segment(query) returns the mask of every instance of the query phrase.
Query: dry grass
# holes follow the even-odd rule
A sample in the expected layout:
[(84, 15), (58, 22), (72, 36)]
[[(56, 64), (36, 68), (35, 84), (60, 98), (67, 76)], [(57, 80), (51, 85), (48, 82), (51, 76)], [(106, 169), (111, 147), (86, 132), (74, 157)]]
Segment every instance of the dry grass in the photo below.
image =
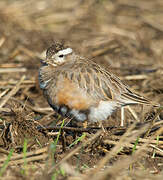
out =
[[(163, 114), (162, 109), (155, 109), (151, 107), (144, 107), (138, 106), (126, 108), (125, 115), (126, 120), (124, 128), (119, 127), (120, 121), (120, 111), (116, 112), (103, 124), (106, 128), (106, 132), (101, 131), (97, 124), (90, 124), (87, 129), (80, 127), (71, 128), (63, 126), (63, 119), (53, 112), (46, 102), (39, 88), (37, 76), (40, 63), (40, 59), (44, 54), (45, 49), (55, 40), (60, 40), (72, 46), (76, 51), (85, 56), (88, 57), (112, 71), (133, 88), (155, 102), (159, 102), (162, 106), (163, 97), (163, 0), (144, 0), (140, 1), (134, 0), (119, 0), (115, 1), (97, 0), (84, 1), (68, 0), (48, 0), (44, 1), (38, 0), (11, 1), (7, 0), (1, 0), (0, 3), (0, 57), (1, 61), (0, 68), (0, 173), (1, 179), (69, 179), (74, 180), (95, 179), (99, 180), (110, 179), (163, 179)], [(68, 119), (64, 119), (64, 124), (68, 123)]]

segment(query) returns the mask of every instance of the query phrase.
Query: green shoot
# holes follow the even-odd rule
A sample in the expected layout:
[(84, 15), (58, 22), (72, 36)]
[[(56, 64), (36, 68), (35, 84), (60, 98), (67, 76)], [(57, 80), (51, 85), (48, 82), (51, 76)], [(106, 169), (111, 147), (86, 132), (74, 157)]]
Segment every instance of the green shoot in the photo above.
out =
[(86, 133), (83, 133), (82, 136), (78, 137), (74, 142), (69, 145), (69, 148), (71, 148), (71, 147), (84, 139), (86, 135)]
[(64, 118), (61, 125), (61, 127), (58, 134), (56, 139), (54, 143), (55, 145), (56, 146), (59, 140), (59, 139), (61, 132), (62, 129), (64, 125)]
[[(137, 138), (132, 149), (132, 154), (136, 151), (136, 147), (139, 141), (139, 137), (137, 137)], [(133, 164), (130, 164), (129, 169), (130, 167), (130, 172), (133, 168)]]
[(89, 169), (89, 166), (87, 164), (83, 164), (81, 168), (82, 170)]
[(117, 154), (121, 152), (123, 149), (123, 147), (119, 147), (121, 148), (117, 151)]
[(60, 169), (55, 171), (52, 176), (51, 179), (52, 180), (56, 180), (58, 175), (61, 174), (63, 176), (65, 176), (65, 172), (64, 169), (60, 168)]
[(62, 176), (66, 176), (64, 175), (66, 174), (63, 168), (60, 168), (60, 173)]
[(26, 156), (27, 152), (27, 140), (25, 137), (23, 147), (23, 154), (24, 166), (23, 170), (21, 172), (22, 174), (26, 174), (27, 164)]
[(54, 165), (54, 157), (56, 150), (57, 143), (58, 143), (61, 132), (62, 129), (64, 125), (64, 118), (61, 125), (61, 127), (58, 134), (56, 139), (55, 140), (55, 141), (50, 144), (50, 148), (52, 157), (51, 156), (52, 160), (52, 164)]
[(54, 173), (51, 178), (51, 180), (56, 180), (57, 176), (57, 173)]
[[(157, 135), (156, 140), (157, 140), (156, 144), (158, 147), (159, 143), (159, 135)], [(154, 148), (152, 158), (155, 158), (156, 150)]]
[(8, 156), (7, 157), (7, 158), (4, 163), (0, 170), (0, 177), (2, 177), (2, 176), (5, 171), (12, 156), (12, 154), (14, 150), (12, 149), (11, 149)]
[(42, 147), (42, 146), (39, 140), (38, 139), (37, 137), (36, 140), (36, 141), (40, 147), (41, 149)]
[(133, 147), (132, 150), (132, 154), (136, 151), (136, 147), (139, 141), (139, 136), (136, 140), (136, 142), (135, 142)]

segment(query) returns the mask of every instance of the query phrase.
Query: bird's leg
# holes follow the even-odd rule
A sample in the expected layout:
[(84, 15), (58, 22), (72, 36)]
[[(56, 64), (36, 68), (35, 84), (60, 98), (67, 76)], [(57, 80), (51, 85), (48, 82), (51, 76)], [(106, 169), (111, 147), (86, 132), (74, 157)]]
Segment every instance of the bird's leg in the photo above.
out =
[(145, 120), (145, 112), (144, 114), (145, 110), (143, 103), (141, 107), (141, 111), (142, 117), (141, 118), (141, 122)]
[(88, 122), (86, 121), (83, 122), (83, 127), (86, 129), (88, 126)]
[(121, 122), (120, 126), (122, 126), (123, 128), (124, 124), (124, 107), (121, 107)]
[(99, 122), (99, 127), (101, 128), (104, 133), (106, 133), (106, 131), (102, 123), (102, 121)]

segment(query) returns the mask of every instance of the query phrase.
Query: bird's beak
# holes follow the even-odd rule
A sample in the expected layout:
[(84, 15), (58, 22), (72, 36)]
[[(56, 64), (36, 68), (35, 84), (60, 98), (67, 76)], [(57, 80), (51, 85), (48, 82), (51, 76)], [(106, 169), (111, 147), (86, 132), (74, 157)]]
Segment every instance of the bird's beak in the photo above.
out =
[(45, 62), (46, 64), (51, 66), (56, 67), (58, 64), (53, 61), (55, 60), (50, 59), (46, 59)]
[(40, 59), (41, 64), (43, 65), (47, 65), (47, 64), (46, 60)]

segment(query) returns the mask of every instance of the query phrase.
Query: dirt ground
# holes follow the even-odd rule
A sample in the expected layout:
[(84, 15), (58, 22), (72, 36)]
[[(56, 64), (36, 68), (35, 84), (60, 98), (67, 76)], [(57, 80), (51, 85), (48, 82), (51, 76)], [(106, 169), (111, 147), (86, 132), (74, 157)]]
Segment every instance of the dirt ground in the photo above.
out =
[(57, 114), (51, 109), (43, 96), (38, 84), (38, 72), (40, 65), (40, 60), (44, 57), (45, 51), (54, 41), (61, 41), (73, 48), (79, 54), (91, 59), (117, 75), (134, 90), (157, 103), (163, 104), (163, 0), (114, 0), (116, 1), (108, 0), (57, 0), (21, 0), (1, 0), (0, 3), (0, 179), (34, 179), (62, 179), (75, 180), (94, 179), (98, 180), (111, 179), (163, 179), (163, 113), (162, 108), (157, 108), (139, 105), (125, 108), (125, 126), (120, 128), (120, 110), (116, 111), (107, 121), (103, 122), (105, 132), (100, 128), (99, 124), (91, 124), (85, 129), (82, 124), (78, 124), (74, 127), (65, 126), (69, 119), (64, 119)]

